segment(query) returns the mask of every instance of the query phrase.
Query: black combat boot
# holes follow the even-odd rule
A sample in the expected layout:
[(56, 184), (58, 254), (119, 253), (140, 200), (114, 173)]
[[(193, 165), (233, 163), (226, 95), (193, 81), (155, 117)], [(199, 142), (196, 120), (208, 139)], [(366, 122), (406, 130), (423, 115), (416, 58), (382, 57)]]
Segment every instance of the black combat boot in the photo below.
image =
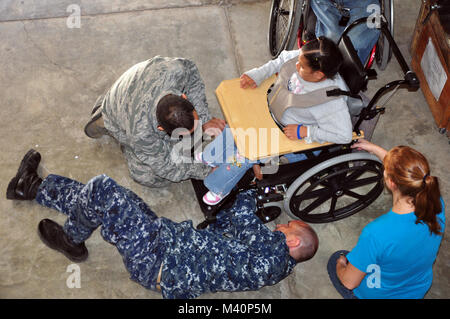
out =
[(26, 154), (22, 160), (17, 173), (15, 177), (9, 182), (6, 195), (7, 199), (18, 200), (32, 200), (36, 197), (38, 189), (43, 180), (38, 176), (37, 172), (37, 168), (40, 162), (41, 158), (40, 153), (32, 149), (26, 153)]
[(88, 257), (88, 251), (84, 243), (77, 244), (72, 241), (66, 234), (63, 230), (62, 226), (49, 219), (42, 219), (38, 226), (38, 232), (39, 236), (43, 242), (45, 244), (50, 248), (58, 251), (65, 255), (67, 258), (76, 263), (85, 261)]

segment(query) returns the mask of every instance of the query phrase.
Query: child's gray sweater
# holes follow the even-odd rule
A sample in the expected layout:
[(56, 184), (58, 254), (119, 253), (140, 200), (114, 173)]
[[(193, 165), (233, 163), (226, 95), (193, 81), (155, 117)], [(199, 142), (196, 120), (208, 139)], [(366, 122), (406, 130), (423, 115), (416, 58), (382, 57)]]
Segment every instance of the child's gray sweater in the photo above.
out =
[[(302, 124), (307, 127), (308, 133), (304, 140), (309, 143), (315, 141), (320, 143), (329, 142), (340, 144), (346, 144), (350, 142), (352, 138), (352, 125), (347, 103), (347, 97), (343, 96), (338, 99), (332, 101), (306, 108), (290, 108), (284, 113), (281, 121), (283, 125), (294, 124)], [(295, 50), (291, 51), (283, 51), (276, 59), (272, 60), (260, 67), (244, 72), (255, 81), (258, 86), (267, 78), (280, 71), (283, 64), (289, 60), (298, 57), (300, 50)], [(339, 73), (333, 78), (318, 82), (309, 82), (304, 80), (296, 73), (297, 77), (303, 86), (301, 94), (307, 93), (324, 87), (337, 86), (343, 90), (349, 90)]]

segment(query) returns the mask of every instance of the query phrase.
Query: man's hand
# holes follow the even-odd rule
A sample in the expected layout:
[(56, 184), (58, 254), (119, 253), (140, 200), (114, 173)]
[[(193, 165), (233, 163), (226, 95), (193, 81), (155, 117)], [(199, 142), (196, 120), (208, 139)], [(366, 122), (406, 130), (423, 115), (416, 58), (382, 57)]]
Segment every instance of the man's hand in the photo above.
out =
[(240, 78), (240, 87), (245, 89), (248, 88), (256, 88), (257, 86), (254, 80), (247, 75), (246, 74), (242, 74)]
[(204, 124), (203, 124), (202, 128), (205, 133), (210, 136), (219, 136), (225, 127), (226, 123), (224, 120), (216, 118), (212, 118), (211, 120)]
[[(298, 140), (297, 129), (298, 131), (298, 125), (292, 124), (286, 125), (283, 129), (284, 132), (287, 137), (292, 140)], [(300, 129), (300, 137), (303, 138), (307, 136), (307, 129), (305, 126), (301, 126)]]

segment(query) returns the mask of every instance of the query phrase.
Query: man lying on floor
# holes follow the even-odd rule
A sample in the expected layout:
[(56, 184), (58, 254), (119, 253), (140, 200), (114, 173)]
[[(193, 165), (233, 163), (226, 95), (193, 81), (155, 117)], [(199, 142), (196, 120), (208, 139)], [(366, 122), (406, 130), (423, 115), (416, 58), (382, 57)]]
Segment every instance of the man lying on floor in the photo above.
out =
[(39, 223), (38, 232), (42, 240), (47, 246), (60, 252), (75, 263), (87, 260), (88, 252), (84, 243), (100, 225), (102, 238), (116, 246), (132, 279), (148, 289), (162, 292), (163, 298), (195, 298), (206, 292), (255, 290), (267, 285), (273, 285), (288, 276), (297, 263), (312, 258), (318, 249), (318, 237), (310, 226), (297, 220), (285, 225), (277, 225), (275, 231), (269, 230), (256, 216), (255, 194), (251, 191), (240, 193), (232, 208), (219, 212), (216, 223), (203, 230), (194, 229), (191, 221), (176, 223), (163, 217), (159, 217), (133, 192), (119, 185), (108, 176), (102, 175), (93, 178), (86, 185), (62, 176), (50, 175), (43, 179), (36, 174), (41, 157), (37, 151), (30, 150), (24, 157), (15, 176), (8, 185), (7, 198), (17, 200), (35, 200), (41, 205), (55, 209), (69, 217), (63, 227), (46, 218)]

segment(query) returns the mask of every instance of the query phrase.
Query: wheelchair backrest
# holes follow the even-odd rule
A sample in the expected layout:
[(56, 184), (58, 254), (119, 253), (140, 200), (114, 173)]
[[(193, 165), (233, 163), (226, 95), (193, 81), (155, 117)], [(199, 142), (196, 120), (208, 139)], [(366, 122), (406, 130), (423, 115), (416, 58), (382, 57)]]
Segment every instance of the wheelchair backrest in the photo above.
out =
[(339, 70), (340, 75), (342, 76), (352, 94), (357, 94), (361, 91), (365, 91), (367, 88), (368, 77), (367, 73), (364, 68), (350, 39), (346, 34), (341, 39), (338, 44), (340, 51), (343, 56), (343, 62)]

